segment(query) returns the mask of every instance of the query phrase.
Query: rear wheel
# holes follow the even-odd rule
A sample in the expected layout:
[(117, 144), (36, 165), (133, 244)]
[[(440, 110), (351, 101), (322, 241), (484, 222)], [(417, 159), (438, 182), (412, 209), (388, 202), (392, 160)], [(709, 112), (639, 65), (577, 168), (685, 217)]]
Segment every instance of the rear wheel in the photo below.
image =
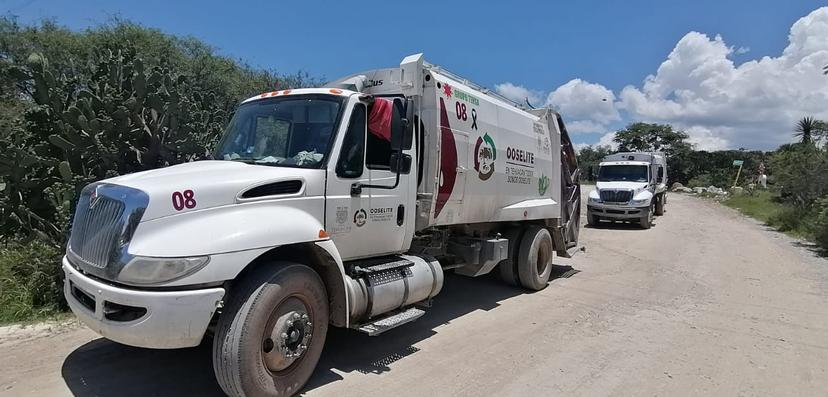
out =
[(289, 395), (297, 394), (310, 377), (320, 357), (326, 336), (329, 312), (326, 291), (319, 275), (307, 266), (291, 263), (274, 263), (262, 267), (242, 280), (233, 293), (219, 319), (213, 343), (213, 365), (217, 380), (225, 393), (231, 396)]
[(541, 290), (547, 286), (551, 271), (551, 267), (554, 254), (554, 249), (551, 235), (547, 229), (537, 226), (531, 226), (527, 228), (522, 239), (518, 255), (518, 270), (520, 282), (523, 287), (534, 290)]

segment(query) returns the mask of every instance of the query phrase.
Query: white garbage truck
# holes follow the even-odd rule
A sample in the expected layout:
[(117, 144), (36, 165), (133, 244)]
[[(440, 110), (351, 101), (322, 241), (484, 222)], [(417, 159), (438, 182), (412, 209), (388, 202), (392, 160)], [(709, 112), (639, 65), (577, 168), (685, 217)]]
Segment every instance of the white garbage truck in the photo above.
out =
[(648, 229), (652, 226), (654, 215), (663, 215), (667, 199), (667, 169), (666, 158), (663, 153), (623, 152), (606, 156), (599, 165), (596, 188), (589, 193), (587, 208), (587, 221), (589, 225), (598, 225), (601, 220), (637, 222), (642, 228)]
[(237, 109), (211, 159), (101, 180), (84, 187), (77, 204), (63, 266), (66, 298), (75, 316), (104, 337), (127, 345), (160, 349), (192, 347), (212, 336), (214, 373), (227, 395), (289, 395), (299, 391), (311, 375), (320, 356), (329, 326), (351, 328), (373, 336), (421, 317), (442, 287), (446, 270), (471, 278), (496, 271), (509, 283), (534, 291), (546, 287), (555, 255), (569, 257), (577, 250), (580, 206), (579, 172), (572, 145), (560, 116), (549, 109), (527, 109), (423, 60), (422, 53), (406, 57), (398, 67), (360, 73), (329, 83), (327, 87), (272, 91), (247, 99)]

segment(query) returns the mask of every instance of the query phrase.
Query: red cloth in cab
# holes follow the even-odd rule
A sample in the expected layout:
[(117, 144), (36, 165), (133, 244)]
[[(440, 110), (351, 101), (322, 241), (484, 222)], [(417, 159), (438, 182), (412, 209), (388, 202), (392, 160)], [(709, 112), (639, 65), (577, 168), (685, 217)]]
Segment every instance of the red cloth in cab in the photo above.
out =
[(386, 99), (376, 98), (371, 108), (368, 120), (368, 129), (370, 133), (386, 141), (390, 142), (391, 136), (391, 131), (392, 109), (393, 103)]

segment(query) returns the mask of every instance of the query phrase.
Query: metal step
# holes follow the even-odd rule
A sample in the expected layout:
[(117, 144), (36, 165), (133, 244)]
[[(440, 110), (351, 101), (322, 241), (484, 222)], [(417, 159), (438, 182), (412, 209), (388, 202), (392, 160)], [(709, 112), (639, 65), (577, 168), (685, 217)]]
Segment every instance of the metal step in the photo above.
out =
[(425, 311), (415, 307), (413, 307), (406, 310), (390, 316), (382, 318), (372, 322), (361, 325), (357, 328), (360, 332), (366, 333), (370, 336), (375, 336), (384, 332), (415, 320), (425, 314)]

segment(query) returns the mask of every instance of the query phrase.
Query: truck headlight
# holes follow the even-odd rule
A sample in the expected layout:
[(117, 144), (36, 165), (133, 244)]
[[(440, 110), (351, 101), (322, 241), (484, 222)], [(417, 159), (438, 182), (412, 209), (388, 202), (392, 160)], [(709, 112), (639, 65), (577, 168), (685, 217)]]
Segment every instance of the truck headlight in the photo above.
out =
[(592, 196), (588, 197), (588, 202), (591, 203), (597, 204), (601, 203), (601, 199), (598, 197), (590, 197)]
[(648, 198), (649, 199), (631, 200), (629, 203), (629, 205), (634, 206), (641, 206), (645, 205), (649, 203), (650, 199)]
[(127, 263), (119, 274), (118, 279), (126, 283), (146, 285), (172, 281), (194, 273), (204, 267), (209, 261), (209, 256), (169, 258), (151, 257), (136, 256)]

